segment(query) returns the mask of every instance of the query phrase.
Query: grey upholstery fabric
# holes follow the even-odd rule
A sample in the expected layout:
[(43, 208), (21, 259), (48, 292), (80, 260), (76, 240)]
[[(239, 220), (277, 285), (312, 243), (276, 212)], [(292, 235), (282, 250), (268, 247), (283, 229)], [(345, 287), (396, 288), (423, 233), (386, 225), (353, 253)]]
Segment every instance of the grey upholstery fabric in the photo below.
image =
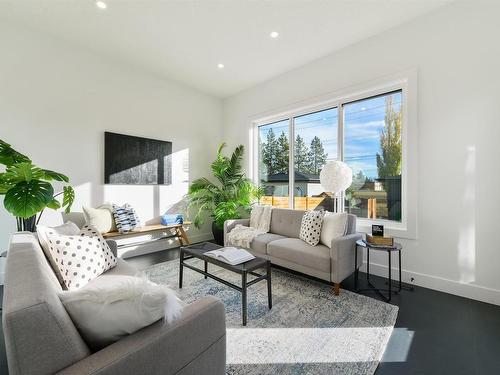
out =
[[(339, 283), (354, 272), (354, 268), (356, 241), (363, 238), (361, 234), (350, 234), (333, 240), (332, 241), (330, 252), (332, 272), (332, 282)], [(362, 265), (362, 252), (358, 248), (358, 266)]]
[(356, 216), (352, 214), (348, 214), (347, 217), (347, 228), (346, 233), (347, 235), (356, 233)]
[(12, 236), (6, 262), (6, 273), (4, 289), (3, 312), (3, 324), (9, 370), (10, 375), (23, 374), (51, 374), (89, 355), (90, 351), (80, 336), (58, 297), (57, 293), (63, 291), (55, 275), (49, 265), (35, 236), (30, 233), (20, 233)]
[(267, 233), (258, 236), (254, 238), (252, 242), (250, 244), (251, 250), (255, 251), (257, 253), (262, 254), (266, 254), (267, 252), (267, 246), (270, 242), (275, 241), (281, 239), (286, 239), (286, 237), (279, 235), (271, 233)]
[(292, 262), (287, 259), (274, 257), (270, 256), (265, 257), (270, 260), (272, 264), (274, 264), (298, 272), (311, 276), (330, 282), (331, 280), (331, 273), (329, 269), (327, 272), (305, 266), (306, 265), (299, 264)]
[(225, 374), (225, 325), (224, 306), (220, 301), (212, 297), (206, 297), (186, 307), (182, 318), (171, 325), (166, 325), (160, 321), (133, 334), (115, 343), (63, 370), (58, 374), (104, 374), (123, 375), (146, 374), (152, 375), (169, 374)]
[[(194, 302), (185, 308), (180, 319), (169, 325), (159, 321), (93, 354), (82, 339), (58, 297), (62, 290), (35, 237), (30, 233), (20, 233), (12, 236), (7, 258), (3, 306), (3, 324), (9, 371), (10, 375), (25, 374), (52, 374), (62, 370), (66, 374), (108, 373), (113, 374), (186, 374), (205, 373), (205, 369), (213, 369), (213, 374), (224, 374), (225, 362), (225, 315), (222, 303), (211, 297)], [(138, 270), (119, 258), (117, 266), (98, 277), (112, 277), (116, 275), (135, 275)]]
[(268, 244), (267, 253), (273, 257), (285, 259), (291, 262), (315, 269), (325, 272), (330, 272), (330, 250), (327, 246), (321, 245), (312, 246), (297, 238), (288, 238), (276, 240)]
[(70, 212), (68, 213), (62, 212), (61, 215), (64, 222), (70, 221), (74, 223), (80, 228), (81, 228), (86, 224), (85, 217), (83, 213), (84, 212)]
[[(250, 250), (254, 255), (269, 259), (272, 263), (325, 280), (335, 283), (339, 283), (354, 272), (354, 252), (356, 247), (355, 242), (362, 238), (362, 234), (356, 234), (356, 216), (348, 213), (346, 236), (334, 239), (330, 249), (323, 245), (311, 246), (299, 239), (301, 222), (304, 211), (274, 208), (272, 212), (270, 233), (256, 237), (252, 242)], [(249, 219), (227, 221), (224, 225), (224, 237), (226, 242), (227, 234), (238, 224), (249, 225)], [(358, 256), (358, 265), (362, 264), (362, 257)]]
[(295, 238), (299, 238), (301, 224), (302, 218), (304, 211), (299, 210), (283, 209), (278, 209), (274, 208), (272, 212), (270, 232), (281, 235), (287, 237)]
[(116, 241), (112, 240), (106, 240), (106, 242), (108, 245), (111, 251), (115, 257), (118, 257), (117, 252), (117, 245)]

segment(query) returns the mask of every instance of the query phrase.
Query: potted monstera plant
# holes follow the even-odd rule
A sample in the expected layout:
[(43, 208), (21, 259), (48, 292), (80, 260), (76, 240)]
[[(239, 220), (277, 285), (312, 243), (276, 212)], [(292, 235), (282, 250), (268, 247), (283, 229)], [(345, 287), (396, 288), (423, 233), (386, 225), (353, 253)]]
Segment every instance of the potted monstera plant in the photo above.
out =
[[(6, 210), (16, 217), (18, 231), (30, 231), (34, 232), (37, 224), (45, 208), (55, 209), (64, 208), (66, 212), (69, 212), (75, 196), (73, 188), (69, 185), (63, 185), (62, 190), (56, 194), (52, 182), (56, 181), (67, 184), (69, 181), (68, 177), (63, 174), (50, 170), (40, 168), (34, 165), (29, 157), (15, 150), (7, 143), (0, 139), (0, 164), (5, 165), (5, 171), (0, 173), (0, 195), (4, 196), (3, 202)], [(62, 195), (62, 202), (57, 198)]]
[(226, 144), (222, 142), (217, 151), (217, 156), (211, 165), (213, 179), (204, 178), (200, 178), (193, 181), (189, 188), (188, 194), (190, 199), (190, 207), (196, 207), (196, 214), (194, 220), (194, 224), (198, 229), (203, 223), (203, 218), (208, 215), (213, 219), (212, 226), (212, 232), (217, 243), (223, 244), (223, 225), (226, 220), (247, 217), (251, 209), (251, 205), (259, 199), (263, 193), (261, 189), (257, 187), (246, 177), (242, 170), (242, 165), (244, 150), (244, 145), (238, 145), (230, 157), (224, 156), (222, 152)]

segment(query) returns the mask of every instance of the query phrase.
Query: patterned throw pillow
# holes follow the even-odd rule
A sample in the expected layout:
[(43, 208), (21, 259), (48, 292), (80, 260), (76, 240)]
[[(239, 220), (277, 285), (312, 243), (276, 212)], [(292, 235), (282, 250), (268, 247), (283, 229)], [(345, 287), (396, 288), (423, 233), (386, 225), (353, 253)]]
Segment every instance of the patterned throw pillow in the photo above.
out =
[(303, 216), (301, 221), (300, 238), (304, 241), (313, 246), (315, 246), (319, 243), (321, 234), (321, 228), (325, 211), (306, 211)]
[(117, 265), (117, 260), (105, 240), (95, 228), (86, 224), (77, 235), (62, 235), (51, 231), (47, 233), (47, 240), (50, 253), (52, 260), (51, 264), (55, 264), (59, 270), (65, 286), (69, 290), (75, 290), (81, 288), (96, 277)]
[(120, 206), (113, 204), (113, 214), (115, 222), (117, 229), (120, 233), (126, 233), (136, 228), (141, 226), (140, 221), (134, 209), (128, 204)]

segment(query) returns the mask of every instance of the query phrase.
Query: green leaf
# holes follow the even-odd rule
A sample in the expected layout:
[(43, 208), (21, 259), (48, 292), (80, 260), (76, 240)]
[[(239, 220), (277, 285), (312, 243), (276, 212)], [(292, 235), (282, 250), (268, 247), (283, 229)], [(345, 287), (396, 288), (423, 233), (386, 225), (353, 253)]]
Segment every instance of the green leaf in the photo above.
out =
[(0, 164), (4, 164), (4, 165), (8, 166), (12, 165), (16, 163), (26, 162), (30, 163), (32, 161), (28, 157), (16, 151), (7, 143), (0, 139)]
[(45, 176), (44, 177), (45, 180), (50, 181), (52, 180), (64, 182), (69, 182), (69, 178), (65, 175), (61, 173), (49, 170), (43, 169), (42, 168), (42, 172), (43, 172)]
[(5, 179), (5, 173), (0, 173), (0, 195), (2, 195), (6, 194), (7, 191), (15, 185)]
[(4, 180), (11, 183), (15, 183), (23, 181), (28, 182), (32, 180), (38, 180), (43, 178), (44, 174), (42, 170), (29, 162), (21, 162), (23, 163), (18, 163), (8, 166), (3, 176)]
[(56, 199), (54, 198), (52, 201), (47, 204), (47, 206), (48, 208), (56, 210), (60, 208), (61, 207), (60, 202)]
[(7, 211), (17, 217), (28, 218), (43, 210), (53, 199), (54, 192), (50, 183), (38, 180), (32, 180), (30, 181), (20, 181), (7, 191), (4, 200), (4, 205)]
[(64, 186), (63, 189), (63, 201), (62, 206), (65, 207), (65, 212), (68, 213), (70, 212), (72, 204), (73, 204), (75, 198), (75, 194), (74, 189), (70, 186)]

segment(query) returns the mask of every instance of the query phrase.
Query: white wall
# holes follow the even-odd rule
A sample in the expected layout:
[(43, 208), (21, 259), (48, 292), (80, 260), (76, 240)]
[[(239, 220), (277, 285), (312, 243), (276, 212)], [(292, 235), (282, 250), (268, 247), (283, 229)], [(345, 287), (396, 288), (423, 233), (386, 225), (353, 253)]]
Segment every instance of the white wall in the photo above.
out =
[[(177, 212), (182, 209), (182, 197), (187, 191), (188, 181), (209, 173), (209, 162), (215, 155), (216, 146), (221, 138), (221, 101), (181, 85), (88, 52), (73, 45), (36, 32), (1, 24), (0, 32), (0, 137), (31, 158), (39, 166), (68, 174), (76, 191), (75, 211), (81, 211), (81, 205), (95, 206), (107, 201), (122, 203), (127, 202), (134, 206), (143, 221), (150, 221), (166, 211)], [(168, 186), (121, 186), (103, 185), (104, 130), (164, 140), (173, 141), (173, 184)], [(0, 211), (0, 251), (6, 248), (9, 234), (16, 230), (15, 221), (2, 207)], [(193, 226), (188, 233), (193, 242), (212, 237), (210, 227), (205, 227), (199, 232)], [(56, 223), (61, 221), (60, 214), (47, 212), (45, 222)]]
[[(500, 304), (500, 248), (496, 239), (500, 223), (500, 197), (498, 193), (500, 184), (500, 81), (499, 4), (478, 1), (456, 3), (400, 27), (371, 38), (276, 78), (225, 100), (223, 109), (224, 139), (231, 145), (242, 143), (249, 146), (249, 128), (251, 120), (297, 103), (409, 69), (418, 70), (418, 240), (400, 240), (404, 243), (403, 264), (405, 282), (413, 277), (416, 284), (489, 302)], [(386, 259), (379, 256), (373, 261), (381, 266), (372, 268), (378, 273), (386, 274)]]

